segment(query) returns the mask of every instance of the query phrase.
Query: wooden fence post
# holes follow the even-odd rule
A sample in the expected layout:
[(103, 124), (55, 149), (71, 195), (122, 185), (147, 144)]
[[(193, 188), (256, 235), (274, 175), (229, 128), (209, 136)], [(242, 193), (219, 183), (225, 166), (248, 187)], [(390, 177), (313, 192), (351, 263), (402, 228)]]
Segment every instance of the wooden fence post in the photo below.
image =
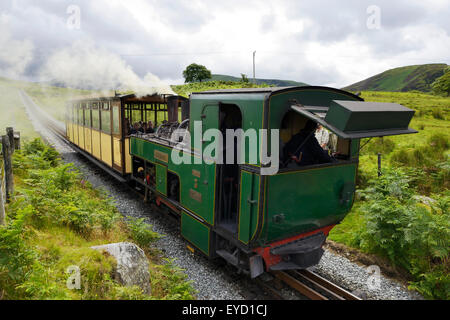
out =
[(8, 136), (2, 136), (2, 149), (4, 161), (5, 180), (6, 192), (6, 199), (8, 202), (11, 198), (13, 194), (14, 190), (14, 184), (12, 166), (12, 152), (10, 143), (9, 138)]
[(14, 129), (11, 127), (7, 127), (9, 128), (6, 128), (7, 135), (9, 139), (9, 144), (11, 152), (11, 154), (14, 153), (15, 148), (14, 133)]
[(20, 132), (14, 132), (14, 140), (15, 150), (21, 150), (21, 137)]

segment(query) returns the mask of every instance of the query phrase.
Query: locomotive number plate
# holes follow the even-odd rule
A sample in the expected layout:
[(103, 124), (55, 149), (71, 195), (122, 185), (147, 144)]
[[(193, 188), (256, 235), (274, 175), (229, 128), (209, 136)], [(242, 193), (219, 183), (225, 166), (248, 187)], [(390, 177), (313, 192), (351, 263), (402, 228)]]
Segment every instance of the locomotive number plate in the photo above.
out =
[(161, 152), (157, 150), (155, 150), (154, 153), (154, 158), (163, 162), (168, 163), (168, 154)]
[(195, 200), (201, 203), (202, 201), (202, 194), (196, 191), (191, 189), (190, 192), (190, 197)]

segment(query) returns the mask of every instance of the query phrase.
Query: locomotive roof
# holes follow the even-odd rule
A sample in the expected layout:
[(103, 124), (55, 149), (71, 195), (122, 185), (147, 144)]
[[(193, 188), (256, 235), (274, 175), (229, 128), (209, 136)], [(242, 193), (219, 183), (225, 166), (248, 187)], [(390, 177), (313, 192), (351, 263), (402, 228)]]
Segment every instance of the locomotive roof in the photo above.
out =
[(191, 93), (193, 94), (212, 94), (233, 93), (267, 93), (285, 90), (294, 88), (296, 87), (268, 87), (264, 88), (247, 88), (227, 89), (220, 89), (208, 91), (196, 92)]
[(198, 92), (193, 92), (192, 95), (197, 95), (220, 94), (247, 94), (245, 93), (252, 94), (264, 94), (268, 93), (271, 94), (290, 91), (295, 90), (322, 90), (338, 92), (353, 96), (358, 100), (361, 99), (357, 96), (352, 94), (352, 93), (342, 90), (329, 87), (317, 86), (291, 86), (289, 87), (276, 87), (254, 88), (249, 88), (227, 89), (221, 89), (208, 91)]

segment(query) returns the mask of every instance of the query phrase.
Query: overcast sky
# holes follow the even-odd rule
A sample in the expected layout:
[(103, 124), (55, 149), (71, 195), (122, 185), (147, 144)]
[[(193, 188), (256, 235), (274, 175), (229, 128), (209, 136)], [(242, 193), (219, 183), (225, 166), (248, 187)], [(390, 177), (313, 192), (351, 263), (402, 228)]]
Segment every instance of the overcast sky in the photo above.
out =
[[(183, 83), (182, 72), (187, 65), (194, 62), (205, 65), (214, 73), (238, 76), (242, 73), (252, 76), (252, 52), (256, 51), (256, 77), (261, 78), (273, 78), (294, 80), (316, 85), (342, 87), (394, 67), (430, 63), (450, 63), (450, 0), (400, 0), (282, 1), (259, 1), (133, 0), (0, 0), (0, 73), (6, 76), (38, 78), (43, 74), (55, 74), (42, 71), (62, 59), (73, 59), (78, 65), (62, 72), (69, 73), (84, 68), (105, 74), (115, 66), (100, 67), (101, 63), (118, 65), (143, 77), (151, 73), (169, 84)], [(87, 59), (85, 54), (99, 52), (91, 59)]]

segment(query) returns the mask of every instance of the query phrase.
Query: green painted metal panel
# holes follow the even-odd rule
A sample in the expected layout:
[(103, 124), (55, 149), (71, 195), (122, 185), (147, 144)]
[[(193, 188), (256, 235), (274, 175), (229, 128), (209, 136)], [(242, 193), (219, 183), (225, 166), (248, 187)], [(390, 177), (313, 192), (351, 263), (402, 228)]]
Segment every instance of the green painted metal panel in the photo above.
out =
[(176, 170), (181, 178), (181, 204), (189, 210), (199, 216), (211, 225), (214, 224), (215, 189), (215, 178), (216, 166), (203, 164), (199, 165), (193, 164), (184, 164), (179, 166), (174, 166), (171, 170), (175, 171)]
[[(180, 177), (180, 202), (183, 207), (199, 216), (209, 224), (214, 225), (214, 219), (215, 193), (216, 164), (208, 165), (204, 163), (198, 164), (194, 163), (201, 159), (187, 152), (188, 164), (184, 164), (178, 165), (173, 163), (172, 158), (172, 149), (140, 138), (131, 137), (131, 154), (147, 160), (152, 163), (157, 163), (167, 165), (167, 170), (174, 173)], [(167, 158), (167, 163), (159, 159)], [(178, 156), (182, 157), (184, 153), (180, 152)], [(155, 153), (159, 156), (155, 159)]]
[(210, 228), (199, 221), (195, 219), (189, 215), (183, 212), (181, 216), (181, 233), (183, 237), (207, 255), (209, 255), (210, 233)]
[(348, 190), (354, 190), (357, 167), (356, 163), (279, 174), (268, 178), (268, 184), (266, 192), (265, 224), (262, 241), (271, 241), (306, 232), (330, 225), (339, 223), (350, 210), (353, 203), (354, 192)]
[[(219, 124), (214, 115), (212, 117), (213, 112), (217, 112), (218, 116), (218, 107), (219, 103), (229, 104), (233, 104), (239, 107), (242, 115), (242, 128), (246, 133), (249, 129), (256, 131), (259, 135), (259, 130), (264, 127), (263, 121), (264, 115), (264, 105), (266, 94), (216, 94), (212, 95), (206, 94), (197, 95), (193, 94), (191, 97), (190, 131), (191, 135), (192, 147), (194, 150), (194, 123), (193, 119), (197, 119), (199, 122), (203, 115), (207, 117), (202, 120), (204, 126), (208, 126), (208, 128), (218, 128)], [(249, 164), (250, 159), (247, 152), (245, 152), (246, 156), (245, 163)], [(260, 153), (261, 140), (257, 145), (257, 152)], [(245, 146), (247, 151), (248, 151), (250, 147), (247, 142)], [(259, 159), (257, 159), (257, 163), (253, 165), (259, 166)]]
[(258, 223), (259, 194), (260, 176), (245, 171), (241, 171), (240, 194), (240, 202), (239, 225), (239, 240), (247, 244), (255, 234)]
[[(209, 129), (217, 129), (219, 126), (219, 107), (218, 103), (213, 103), (215, 104), (208, 104), (203, 107), (202, 118), (202, 126), (203, 132), (202, 132), (204, 139), (205, 137), (205, 132)], [(202, 145), (202, 150), (203, 154), (205, 154), (205, 150), (212, 141), (205, 141)], [(215, 150), (212, 154), (213, 157), (217, 156), (216, 155), (217, 150)], [(217, 143), (216, 141), (213, 142)]]
[(156, 187), (157, 191), (166, 196), (167, 196), (167, 167), (163, 165), (159, 164), (155, 164), (156, 166)]

